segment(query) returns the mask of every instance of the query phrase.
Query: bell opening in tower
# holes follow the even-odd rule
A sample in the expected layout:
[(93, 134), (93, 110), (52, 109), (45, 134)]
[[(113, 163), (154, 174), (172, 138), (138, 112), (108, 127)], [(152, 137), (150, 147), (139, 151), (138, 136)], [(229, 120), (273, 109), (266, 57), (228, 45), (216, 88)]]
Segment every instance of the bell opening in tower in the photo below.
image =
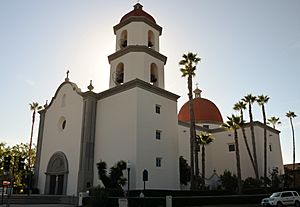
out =
[(153, 48), (154, 44), (154, 34), (150, 29), (148, 32), (148, 46), (149, 48)]
[(127, 30), (123, 30), (125, 31), (122, 31), (119, 42), (119, 45), (121, 49), (127, 47)]
[(152, 63), (150, 67), (150, 83), (153, 85), (158, 86), (158, 72), (157, 65), (154, 63)]
[(120, 84), (124, 83), (124, 65), (123, 63), (119, 63), (116, 69), (116, 73), (115, 80), (116, 84)]

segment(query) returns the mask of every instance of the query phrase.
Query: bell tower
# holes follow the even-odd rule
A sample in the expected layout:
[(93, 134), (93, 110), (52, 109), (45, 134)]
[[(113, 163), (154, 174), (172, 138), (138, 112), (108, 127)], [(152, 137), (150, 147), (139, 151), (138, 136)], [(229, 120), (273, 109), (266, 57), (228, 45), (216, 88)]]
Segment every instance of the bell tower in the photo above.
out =
[(121, 18), (120, 23), (114, 26), (114, 33), (116, 36), (116, 52), (107, 57), (110, 64), (110, 76), (109, 87), (111, 88), (135, 79), (139, 79), (161, 88), (164, 89), (164, 66), (166, 63), (167, 57), (159, 53), (159, 37), (162, 32), (162, 28), (158, 25), (156, 23), (155, 19), (149, 14), (143, 10), (143, 6), (139, 3), (137, 3), (132, 11), (128, 13)]

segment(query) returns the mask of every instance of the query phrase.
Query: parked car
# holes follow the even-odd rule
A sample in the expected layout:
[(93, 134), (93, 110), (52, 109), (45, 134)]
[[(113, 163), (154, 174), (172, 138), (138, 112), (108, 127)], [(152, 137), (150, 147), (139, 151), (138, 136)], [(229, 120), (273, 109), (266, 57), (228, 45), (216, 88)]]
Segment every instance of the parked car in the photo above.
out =
[(264, 198), (261, 203), (262, 206), (275, 206), (279, 207), (286, 206), (293, 206), (300, 207), (300, 198), (299, 194), (295, 191), (284, 191), (282, 192), (276, 192), (272, 194), (269, 198)]

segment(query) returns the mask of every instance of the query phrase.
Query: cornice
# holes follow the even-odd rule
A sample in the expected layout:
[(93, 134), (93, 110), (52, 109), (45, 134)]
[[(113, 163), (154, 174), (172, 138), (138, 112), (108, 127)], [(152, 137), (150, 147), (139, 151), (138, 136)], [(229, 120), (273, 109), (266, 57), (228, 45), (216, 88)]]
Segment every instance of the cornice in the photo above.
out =
[(121, 92), (129, 90), (137, 87), (156, 94), (164, 97), (174, 101), (178, 101), (177, 100), (180, 96), (177, 95), (158, 87), (154, 86), (149, 83), (143, 81), (139, 79), (135, 79), (131, 81), (130, 81), (118, 86), (112, 88), (102, 92), (98, 94), (98, 100), (103, 99), (110, 96), (117, 94)]
[[(214, 133), (228, 131), (227, 129), (221, 128), (223, 127), (213, 129), (209, 129), (199, 126), (196, 125), (196, 129), (200, 131), (205, 131), (210, 133)], [(258, 121), (254, 121), (253, 124), (253, 126), (257, 126), (262, 128), (266, 127), (268, 131), (270, 131), (279, 135), (280, 131), (262, 123)], [(186, 122), (178, 121), (178, 124), (186, 127), (190, 127), (190, 123), (188, 122)], [(244, 128), (247, 128), (251, 126), (251, 124), (249, 123), (245, 123), (244, 126)], [(213, 122), (211, 123), (216, 124), (215, 122), (213, 123)]]
[(85, 92), (84, 92), (81, 94), (84, 99), (91, 98), (97, 99), (98, 95), (98, 94), (92, 91), (87, 91)]
[(112, 54), (108, 56), (109, 63), (111, 64), (111, 61), (115, 60), (117, 58), (126, 54), (130, 52), (144, 52), (164, 62), (166, 65), (167, 57), (152, 49), (146, 46), (142, 45), (128, 45), (128, 46), (124, 48), (119, 50)]
[[(196, 130), (201, 131), (210, 132), (211, 130), (207, 128), (201, 126), (195, 125)], [(189, 122), (185, 122), (181, 121), (178, 120), (178, 125), (185, 126), (183, 127), (188, 127), (189, 128), (190, 127), (190, 123)]]
[(134, 22), (143, 22), (147, 24), (152, 27), (158, 31), (159, 31), (159, 35), (163, 34), (162, 33), (162, 27), (161, 27), (148, 19), (146, 17), (140, 16), (133, 16), (131, 17), (130, 17), (123, 21), (113, 27), (114, 33), (115, 35), (116, 33), (116, 31), (128, 24)]

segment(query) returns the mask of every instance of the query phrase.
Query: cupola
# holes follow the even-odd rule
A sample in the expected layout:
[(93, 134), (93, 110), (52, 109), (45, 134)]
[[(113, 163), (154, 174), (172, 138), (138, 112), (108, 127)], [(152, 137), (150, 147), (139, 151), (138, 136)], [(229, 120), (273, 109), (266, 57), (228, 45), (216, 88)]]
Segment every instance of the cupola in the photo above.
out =
[(159, 37), (162, 32), (162, 28), (158, 25), (153, 17), (145, 11), (144, 12), (143, 7), (140, 3), (134, 4), (134, 9), (123, 16), (118, 24), (114, 28), (114, 33), (116, 36), (116, 52), (109, 56), (108, 59), (111, 66), (110, 73), (110, 88), (117, 86), (134, 79), (139, 79), (161, 88), (164, 88), (164, 68), (167, 58), (163, 55), (159, 53)]

